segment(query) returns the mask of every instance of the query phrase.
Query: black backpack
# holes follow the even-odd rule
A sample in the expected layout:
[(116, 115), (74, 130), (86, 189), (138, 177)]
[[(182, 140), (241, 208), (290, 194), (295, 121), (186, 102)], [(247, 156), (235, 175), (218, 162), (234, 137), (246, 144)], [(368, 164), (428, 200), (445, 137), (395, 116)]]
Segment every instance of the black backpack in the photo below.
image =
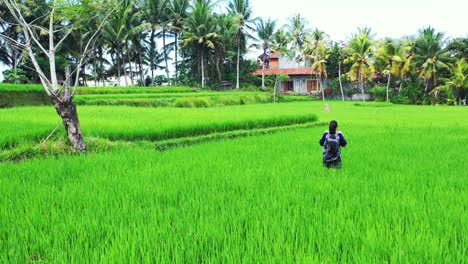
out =
[(327, 162), (332, 162), (336, 161), (340, 159), (340, 139), (338, 135), (338, 133), (332, 134), (328, 133), (325, 138), (325, 140), (323, 150), (323, 161), (329, 163)]

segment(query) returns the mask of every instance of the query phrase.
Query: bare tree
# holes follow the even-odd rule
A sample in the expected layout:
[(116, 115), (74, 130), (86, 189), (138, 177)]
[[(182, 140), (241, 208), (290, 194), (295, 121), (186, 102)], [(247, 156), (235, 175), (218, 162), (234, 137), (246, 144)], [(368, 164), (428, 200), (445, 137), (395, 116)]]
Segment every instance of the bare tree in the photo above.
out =
[[(63, 43), (77, 28), (76, 23), (80, 16), (74, 15), (72, 19), (66, 17), (69, 12), (62, 12), (61, 8), (67, 8), (67, 2), (54, 0), (50, 2), (50, 10), (46, 17), (38, 18), (32, 21), (27, 21), (23, 13), (25, 9), (16, 0), (0, 0), (7, 8), (10, 12), (13, 19), (12, 23), (17, 23), (24, 37), (20, 40), (16, 40), (4, 35), (0, 36), (26, 52), (30, 59), (45, 91), (50, 98), (58, 114), (61, 118), (68, 135), (71, 146), (76, 150), (82, 152), (86, 151), (86, 144), (83, 138), (76, 107), (72, 101), (78, 86), (81, 69), (88, 57), (88, 53), (93, 52), (95, 41), (104, 23), (112, 12), (119, 6), (122, 1), (120, 1), (109, 10), (104, 16), (96, 12), (96, 16), (92, 18), (100, 21), (94, 31), (82, 36), (82, 43), (81, 56), (77, 62), (73, 71), (71, 72), (69, 67), (66, 71), (65, 81), (60, 85), (56, 68), (55, 56)], [(50, 69), (48, 75), (36, 59), (44, 55), (48, 60)], [(48, 28), (43, 28), (39, 21), (43, 19), (48, 19)], [(40, 41), (46, 34), (49, 42), (45, 44)], [(75, 6), (80, 2), (74, 1), (69, 3), (71, 6)]]

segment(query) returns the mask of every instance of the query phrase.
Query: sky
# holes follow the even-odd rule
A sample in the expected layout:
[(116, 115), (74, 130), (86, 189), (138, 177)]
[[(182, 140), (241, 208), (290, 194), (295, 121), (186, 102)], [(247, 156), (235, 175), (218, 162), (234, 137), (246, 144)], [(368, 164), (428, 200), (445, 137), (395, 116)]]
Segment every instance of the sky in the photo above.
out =
[(438, 31), (446, 33), (446, 37), (468, 37), (468, 20), (466, 16), (468, 5), (468, 0), (446, 0), (442, 1), (430, 0), (389, 0), (385, 1), (379, 0), (324, 0), (320, 1), (312, 0), (289, 0), (283, 1), (261, 0), (251, 0), (254, 16), (261, 17), (265, 19), (269, 17), (278, 21), (278, 25), (284, 25), (293, 14), (299, 13), (308, 20), (310, 28), (317, 28), (328, 34), (333, 41), (345, 40), (357, 31), (357, 27), (370, 27), (378, 38), (390, 37), (395, 38), (417, 34), (418, 30), (429, 25), (433, 27)]
[[(357, 27), (370, 27), (377, 39), (387, 37), (398, 38), (410, 35), (416, 35), (419, 29), (430, 25), (440, 32), (444, 32), (446, 37), (468, 37), (468, 18), (464, 15), (468, 9), (468, 0), (446, 0), (442, 1), (432, 0), (389, 0), (385, 1), (379, 0), (324, 0), (320, 1), (312, 0), (250, 0), (255, 17), (269, 18), (276, 19), (278, 26), (288, 23), (288, 18), (297, 13), (307, 19), (309, 28), (313, 29), (317, 28), (325, 32), (331, 40), (337, 41), (342, 40), (346, 41), (353, 33), (357, 32)], [(0, 82), (3, 78), (1, 72), (6, 68), (0, 62)], [(255, 51), (248, 55), (253, 58), (256, 56)]]

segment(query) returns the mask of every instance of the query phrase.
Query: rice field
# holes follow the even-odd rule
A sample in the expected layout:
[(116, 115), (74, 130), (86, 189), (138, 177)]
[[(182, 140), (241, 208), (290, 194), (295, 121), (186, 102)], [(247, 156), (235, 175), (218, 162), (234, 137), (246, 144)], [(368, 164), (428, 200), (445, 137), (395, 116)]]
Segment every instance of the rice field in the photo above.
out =
[[(0, 163), (0, 262), (9, 263), (39, 262), (188, 263), (198, 262), (221, 263), (330, 263), (337, 262), (380, 263), (384, 262), (465, 263), (468, 256), (468, 179), (466, 154), (468, 150), (468, 109), (461, 107), (401, 106), (395, 105), (330, 102), (331, 113), (323, 112), (323, 102), (270, 104), (202, 109), (156, 109), (121, 107), (79, 107), (84, 132), (90, 135), (127, 137), (131, 141), (131, 134), (153, 134), (160, 126), (179, 127), (222, 122), (223, 118), (240, 122), (251, 116), (318, 115), (320, 122), (336, 118), (349, 144), (343, 151), (343, 169), (335, 171), (321, 167), (321, 151), (318, 141), (326, 126), (298, 129), (266, 135), (217, 141), (159, 152), (152, 148), (134, 147), (99, 153), (61, 157), (38, 158), (18, 163)], [(0, 109), (1, 128), (19, 122), (18, 129), (31, 123), (55, 125), (54, 113), (46, 108)]]
[[(78, 106), (78, 111), (82, 130), (85, 136), (102, 137), (114, 140), (159, 140), (178, 137), (202, 135), (214, 132), (228, 131), (238, 129), (248, 129), (293, 124), (297, 124), (316, 121), (317, 117), (310, 106), (304, 103), (294, 104), (275, 104), (235, 106), (194, 109), (168, 108), (140, 108), (121, 106)], [(61, 122), (53, 107), (47, 107), (23, 107), (4, 109), (0, 109), (0, 147), (5, 148), (43, 139)]]

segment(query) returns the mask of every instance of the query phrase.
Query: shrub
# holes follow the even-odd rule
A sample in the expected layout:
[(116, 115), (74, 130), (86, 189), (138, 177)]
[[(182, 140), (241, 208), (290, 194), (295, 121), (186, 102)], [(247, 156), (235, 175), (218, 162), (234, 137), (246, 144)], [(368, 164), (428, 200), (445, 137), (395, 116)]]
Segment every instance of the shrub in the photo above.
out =
[(179, 98), (175, 100), (174, 105), (175, 107), (188, 108), (192, 108), (193, 106), (193, 101), (188, 98)]
[(194, 107), (200, 108), (205, 107), (209, 107), (211, 104), (211, 100), (209, 98), (205, 97), (194, 97), (196, 98), (191, 98), (193, 102)]
[(216, 104), (219, 105), (236, 105), (240, 104), (240, 97), (236, 96), (218, 96), (220, 97), (216, 97)]
[(386, 87), (384, 86), (374, 86), (374, 87), (370, 89), (370, 93), (374, 96), (374, 100), (377, 101), (385, 101), (386, 97)]

